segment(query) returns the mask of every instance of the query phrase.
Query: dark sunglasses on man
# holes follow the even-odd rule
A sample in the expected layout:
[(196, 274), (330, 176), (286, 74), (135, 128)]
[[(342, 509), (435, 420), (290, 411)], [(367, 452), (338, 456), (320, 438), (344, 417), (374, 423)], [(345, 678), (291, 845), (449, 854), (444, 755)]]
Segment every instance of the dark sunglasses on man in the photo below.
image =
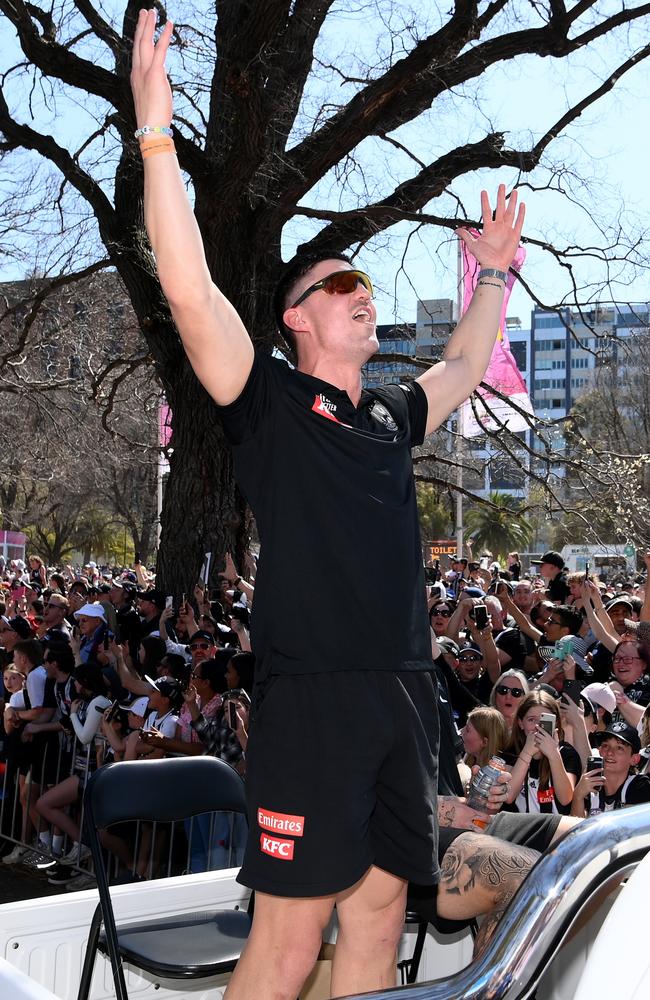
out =
[(360, 283), (373, 298), (374, 292), (372, 282), (369, 276), (360, 270), (341, 270), (326, 276), (308, 287), (290, 307), (295, 308), (314, 292), (321, 290), (329, 295), (340, 294), (351, 294)]

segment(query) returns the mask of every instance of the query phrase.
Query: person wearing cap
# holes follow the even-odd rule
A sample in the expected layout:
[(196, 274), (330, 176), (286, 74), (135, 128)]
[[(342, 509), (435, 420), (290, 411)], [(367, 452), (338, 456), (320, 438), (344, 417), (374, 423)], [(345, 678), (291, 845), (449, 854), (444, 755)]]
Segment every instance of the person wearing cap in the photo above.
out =
[(494, 682), (487, 671), (485, 654), (478, 641), (466, 643), (460, 647), (457, 659), (456, 672), (459, 680), (465, 689), (483, 705), (487, 705)]
[(577, 783), (574, 792), (571, 814), (582, 818), (650, 801), (650, 776), (634, 773), (640, 761), (641, 742), (637, 729), (623, 721), (611, 722), (605, 730), (596, 735), (596, 741), (599, 746), (602, 760), (602, 769), (585, 773)]
[(551, 550), (543, 554), (540, 560), (531, 560), (531, 565), (538, 565), (540, 574), (545, 580), (547, 585), (546, 592), (549, 599), (555, 603), (564, 604), (570, 594), (570, 588), (567, 582), (564, 560), (559, 552)]
[(9, 618), (4, 615), (0, 617), (0, 644), (11, 657), (17, 642), (34, 637), (34, 631), (27, 619), (19, 615)]
[(78, 661), (85, 664), (92, 660), (96, 659), (107, 633), (107, 624), (103, 607), (98, 603), (86, 603), (73, 613), (81, 638), (78, 649)]
[(159, 623), (161, 614), (166, 605), (166, 596), (161, 590), (149, 589), (141, 592), (138, 596), (138, 612), (140, 616), (140, 630), (138, 639), (142, 639), (144, 636), (155, 633), (159, 635)]

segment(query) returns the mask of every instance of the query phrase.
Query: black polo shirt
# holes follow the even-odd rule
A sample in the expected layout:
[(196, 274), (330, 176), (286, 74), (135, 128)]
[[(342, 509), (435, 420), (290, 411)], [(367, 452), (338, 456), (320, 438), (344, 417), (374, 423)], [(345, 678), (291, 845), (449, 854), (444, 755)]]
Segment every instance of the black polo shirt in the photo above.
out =
[(263, 673), (297, 673), (359, 669), (431, 669), (431, 645), (410, 447), (424, 441), (427, 399), (420, 385), (390, 386), (363, 392), (357, 409), (344, 391), (271, 357), (257, 354), (248, 381), (237, 401), (218, 409), (232, 447), (236, 478), (255, 515), (261, 546), (251, 623), (253, 648)]

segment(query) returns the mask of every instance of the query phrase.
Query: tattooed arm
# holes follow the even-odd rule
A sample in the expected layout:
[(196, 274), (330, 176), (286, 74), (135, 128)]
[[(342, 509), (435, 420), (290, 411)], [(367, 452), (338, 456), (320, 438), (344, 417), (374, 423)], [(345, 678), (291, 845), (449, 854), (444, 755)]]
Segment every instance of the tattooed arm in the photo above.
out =
[(477, 936), (475, 944), (475, 956), (483, 948), (507, 906), (539, 857), (539, 852), (492, 837), (468, 832), (457, 837), (444, 854), (441, 865), (441, 875), (436, 902), (437, 912), (442, 918), (459, 920), (482, 916), (486, 917)]

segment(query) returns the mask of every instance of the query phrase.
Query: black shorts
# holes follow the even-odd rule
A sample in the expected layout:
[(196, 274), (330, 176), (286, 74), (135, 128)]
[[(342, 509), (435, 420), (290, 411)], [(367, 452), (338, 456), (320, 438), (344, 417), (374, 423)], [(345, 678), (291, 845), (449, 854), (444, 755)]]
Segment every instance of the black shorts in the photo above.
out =
[(438, 726), (436, 695), (430, 672), (357, 671), (273, 676), (254, 695), (250, 737), (246, 754), (249, 837), (239, 881), (254, 889), (279, 896), (306, 897), (334, 894), (354, 885), (373, 864), (403, 879), (431, 885), (438, 878), (436, 809)]

